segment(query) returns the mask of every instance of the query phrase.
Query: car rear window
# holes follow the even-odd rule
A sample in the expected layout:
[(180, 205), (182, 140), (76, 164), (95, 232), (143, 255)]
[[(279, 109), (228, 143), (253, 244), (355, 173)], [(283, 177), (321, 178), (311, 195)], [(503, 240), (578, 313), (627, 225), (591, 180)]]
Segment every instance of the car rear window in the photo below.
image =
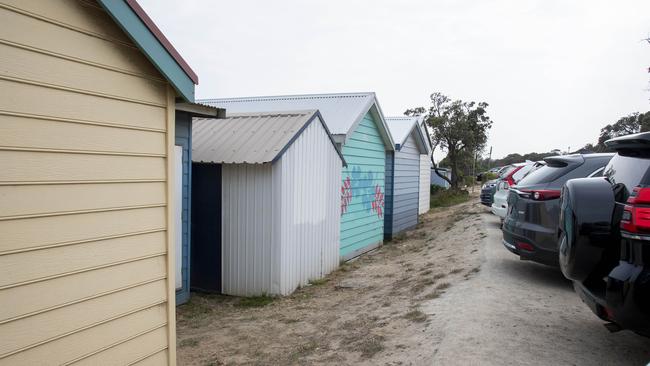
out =
[(512, 178), (515, 182), (519, 182), (523, 177), (525, 177), (528, 172), (532, 169), (533, 165), (531, 164), (529, 165), (523, 166), (523, 167), (513, 174)]
[(513, 166), (508, 166), (507, 168), (502, 171), (499, 175), (499, 178), (504, 178), (511, 172), (516, 168)]
[(636, 185), (650, 185), (650, 158), (644, 157), (639, 157), (623, 156), (616, 154), (606, 167), (603, 175), (614, 185), (617, 184), (624, 184), (629, 194)]
[(563, 175), (576, 168), (575, 164), (571, 166), (563, 165), (551, 165), (549, 164), (538, 169), (532, 172), (523, 178), (518, 184), (522, 186), (539, 184), (544, 183), (548, 183), (553, 181), (559, 177)]

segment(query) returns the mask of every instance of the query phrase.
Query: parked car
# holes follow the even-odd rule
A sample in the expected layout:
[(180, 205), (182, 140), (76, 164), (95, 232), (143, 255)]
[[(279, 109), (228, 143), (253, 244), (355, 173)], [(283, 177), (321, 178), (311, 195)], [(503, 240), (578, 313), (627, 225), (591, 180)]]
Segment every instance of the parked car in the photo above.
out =
[[(503, 222), (507, 211), (507, 198), (510, 185), (509, 180), (505, 179), (498, 182), (496, 186), (496, 191), (493, 197), (493, 201), (491, 208), (492, 213), (498, 216)], [(537, 162), (528, 161), (522, 168), (517, 171), (512, 173), (512, 181), (516, 184), (533, 171), (538, 169), (540, 167), (545, 165), (545, 161)]]
[(517, 164), (512, 164), (507, 166), (502, 167), (498, 172), (499, 175), (497, 179), (491, 180), (486, 182), (482, 187), (480, 196), (480, 200), (482, 204), (486, 206), (491, 207), (493, 201), (493, 197), (496, 192), (496, 188), (499, 182), (503, 180), (517, 169), (521, 168), (515, 165)]
[(557, 230), (560, 209), (559, 200), (561, 188), (567, 180), (574, 178), (581, 178), (595, 176), (602, 173), (604, 167), (614, 154), (569, 155), (549, 157), (545, 159), (546, 165), (533, 172), (523, 179), (515, 186), (510, 188), (507, 202), (508, 210), (502, 226), (503, 236), (503, 245), (509, 250), (524, 260), (529, 260), (553, 266), (558, 266), (557, 242), (558, 244)]
[(598, 317), (609, 322), (609, 330), (629, 329), (650, 337), (650, 132), (616, 138), (606, 142), (607, 147), (618, 152), (604, 169), (604, 177), (593, 179), (576, 179), (568, 181), (562, 191), (559, 233), (559, 261), (563, 274), (573, 281), (576, 292)]

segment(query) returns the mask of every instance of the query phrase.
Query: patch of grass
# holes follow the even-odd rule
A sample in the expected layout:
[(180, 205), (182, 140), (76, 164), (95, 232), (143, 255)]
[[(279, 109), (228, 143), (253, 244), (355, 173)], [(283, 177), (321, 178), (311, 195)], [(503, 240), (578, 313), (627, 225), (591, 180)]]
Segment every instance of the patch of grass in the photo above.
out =
[(382, 351), (384, 348), (383, 341), (384, 343), (384, 336), (370, 336), (365, 339), (358, 344), (358, 348), (361, 352), (361, 357), (366, 358), (372, 358), (376, 354)]
[(195, 338), (187, 338), (189, 339), (185, 339), (179, 342), (179, 346), (180, 348), (191, 347), (195, 347), (199, 345), (199, 339)]
[(318, 279), (314, 279), (309, 281), (309, 284), (313, 286), (316, 286), (323, 285), (329, 282), (329, 279), (327, 278), (322, 278)]
[(319, 344), (317, 342), (313, 341), (309, 341), (309, 342), (300, 345), (291, 353), (290, 358), (294, 360), (298, 360), (307, 356), (311, 354), (319, 348)]
[(406, 234), (402, 232), (397, 235), (392, 237), (392, 238), (387, 241), (389, 243), (398, 243), (404, 241), (406, 238)]
[(286, 324), (291, 324), (300, 322), (300, 319), (290, 318), (285, 318), (280, 320)]
[(419, 323), (424, 322), (426, 321), (428, 316), (425, 313), (418, 309), (414, 309), (406, 313), (403, 317), (408, 320)]
[(435, 282), (432, 278), (425, 278), (420, 280), (411, 288), (412, 293), (416, 293), (414, 294), (420, 293), (423, 289), (436, 283)]
[(440, 290), (441, 291), (447, 289), (452, 286), (448, 283), (442, 283), (437, 286), (436, 285), (436, 290)]
[(275, 299), (273, 297), (266, 295), (257, 296), (242, 298), (240, 300), (237, 304), (238, 307), (244, 307), (248, 308), (257, 307), (263, 307), (272, 303)]
[(456, 268), (452, 270), (448, 273), (451, 274), (457, 274), (463, 271), (463, 269), (457, 268)]
[(181, 315), (179, 318), (183, 321), (187, 322), (190, 328), (198, 328), (204, 325), (207, 320), (210, 319), (214, 311), (207, 299), (197, 296), (191, 298), (189, 302), (181, 306), (178, 310)]
[(430, 201), (430, 208), (443, 207), (447, 207), (455, 205), (466, 202), (470, 199), (469, 192), (465, 190), (460, 190), (449, 189), (445, 190), (441, 190), (431, 194)]
[(438, 291), (434, 291), (428, 294), (423, 297), (424, 299), (429, 300), (435, 299), (441, 296), (442, 293)]

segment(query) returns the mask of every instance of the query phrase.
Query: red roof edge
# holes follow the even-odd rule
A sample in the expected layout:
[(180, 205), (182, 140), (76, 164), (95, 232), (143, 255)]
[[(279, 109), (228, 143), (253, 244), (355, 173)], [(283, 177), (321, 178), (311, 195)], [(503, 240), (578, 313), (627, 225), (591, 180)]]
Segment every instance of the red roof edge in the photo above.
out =
[(196, 85), (198, 85), (198, 76), (191, 68), (161, 31), (147, 14), (142, 7), (138, 4), (136, 0), (125, 0), (129, 6), (136, 14), (151, 32), (178, 64), (193, 82)]

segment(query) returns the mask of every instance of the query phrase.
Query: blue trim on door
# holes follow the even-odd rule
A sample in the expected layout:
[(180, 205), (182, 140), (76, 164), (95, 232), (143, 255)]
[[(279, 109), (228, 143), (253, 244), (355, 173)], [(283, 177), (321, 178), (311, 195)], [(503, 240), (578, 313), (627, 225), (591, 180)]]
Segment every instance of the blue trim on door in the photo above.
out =
[(176, 305), (182, 304), (188, 301), (190, 297), (190, 280), (191, 232), (190, 228), (191, 218), (191, 127), (191, 115), (183, 112), (176, 112), (175, 134), (175, 144), (183, 147), (183, 153), (182, 164), (183, 168), (182, 207), (182, 229), (182, 266), (181, 270), (183, 279), (181, 289), (176, 291)]

